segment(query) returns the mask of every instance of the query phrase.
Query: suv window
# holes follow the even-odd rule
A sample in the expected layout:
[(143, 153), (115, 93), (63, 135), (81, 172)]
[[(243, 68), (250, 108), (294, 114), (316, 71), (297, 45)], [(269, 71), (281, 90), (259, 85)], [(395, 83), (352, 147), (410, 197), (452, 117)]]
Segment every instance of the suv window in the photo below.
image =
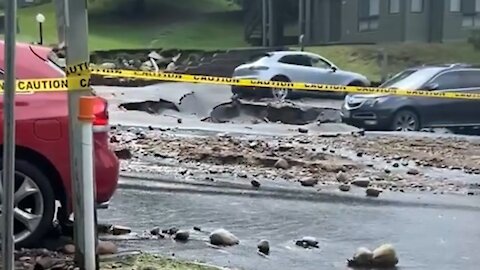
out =
[(331, 68), (330, 64), (323, 60), (323, 59), (316, 57), (310, 57), (311, 62), (313, 67), (321, 68), (325, 69), (329, 69)]
[(461, 82), (461, 86), (458, 88), (480, 88), (480, 70), (466, 70), (460, 72)]
[(311, 67), (312, 65), (311, 60), (307, 57), (303, 55), (288, 55), (283, 57), (278, 61), (281, 63), (289, 64), (293, 65), (306, 66)]
[(460, 72), (458, 71), (450, 71), (440, 75), (431, 81), (431, 83), (436, 84), (438, 85), (437, 90), (444, 90), (460, 88), (461, 83), (461, 79)]

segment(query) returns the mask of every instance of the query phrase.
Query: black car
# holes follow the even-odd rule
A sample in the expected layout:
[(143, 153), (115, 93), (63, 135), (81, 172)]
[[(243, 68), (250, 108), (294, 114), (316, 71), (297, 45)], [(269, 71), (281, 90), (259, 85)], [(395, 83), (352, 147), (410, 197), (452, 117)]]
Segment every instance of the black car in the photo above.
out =
[[(341, 112), (342, 119), (345, 123), (371, 130), (416, 131), (425, 128), (444, 127), (448, 128), (465, 127), (480, 127), (480, 100), (454, 99), (423, 97), (408, 97), (388, 95), (368, 95), (350, 94), (345, 97)], [(480, 93), (480, 67), (462, 64), (453, 65), (423, 66), (404, 70), (384, 83), (379, 87), (386, 88), (407, 89), (411, 90), (446, 91), (472, 93)]]

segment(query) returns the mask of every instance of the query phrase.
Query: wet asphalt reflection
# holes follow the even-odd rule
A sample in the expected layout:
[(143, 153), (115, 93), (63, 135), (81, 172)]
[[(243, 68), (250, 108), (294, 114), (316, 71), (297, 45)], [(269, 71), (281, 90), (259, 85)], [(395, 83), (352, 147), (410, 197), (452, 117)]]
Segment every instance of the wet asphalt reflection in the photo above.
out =
[[(191, 240), (186, 243), (177, 243), (171, 240), (119, 240), (119, 247), (126, 249), (140, 249), (182, 259), (197, 260), (223, 266), (245, 269), (306, 269), (346, 269), (345, 262), (359, 246), (365, 246), (372, 249), (383, 243), (392, 243), (396, 247), (400, 261), (400, 269), (430, 269), (434, 270), (449, 269), (478, 269), (480, 244), (480, 201), (479, 197), (433, 196), (421, 197), (406, 194), (396, 198), (380, 198), (372, 202), (359, 196), (343, 200), (338, 196), (325, 194), (319, 195), (322, 199), (302, 199), (302, 193), (312, 193), (311, 190), (293, 190), (298, 196), (287, 197), (274, 195), (283, 191), (257, 191), (257, 196), (248, 196), (249, 190), (242, 196), (226, 185), (216, 189), (224, 192), (209, 191), (206, 187), (185, 185), (180, 187), (171, 183), (148, 186), (148, 181), (133, 179), (122, 179), (122, 185), (115, 196), (110, 209), (100, 212), (100, 221), (129, 226), (139, 234), (156, 226), (167, 228), (173, 226), (183, 229), (191, 229), (197, 225), (207, 232), (219, 228), (224, 228), (235, 234), (241, 241), (239, 246), (215, 250), (207, 245), (208, 233), (192, 231)], [(315, 236), (321, 244), (319, 249), (304, 249), (294, 245), (294, 240), (305, 236)], [(267, 259), (256, 254), (256, 244), (262, 239), (270, 240), (271, 254)]]

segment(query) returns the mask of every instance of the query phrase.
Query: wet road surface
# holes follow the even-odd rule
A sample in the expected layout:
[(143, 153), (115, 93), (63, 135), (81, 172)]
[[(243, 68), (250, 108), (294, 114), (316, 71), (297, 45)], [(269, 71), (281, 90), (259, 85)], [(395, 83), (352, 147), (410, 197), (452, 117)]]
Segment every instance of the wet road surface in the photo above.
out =
[[(480, 198), (448, 195), (389, 194), (377, 199), (367, 199), (354, 190), (348, 197), (336, 192), (317, 192), (284, 182), (266, 184), (259, 190), (253, 190), (246, 185), (235, 185), (229, 181), (213, 183), (186, 181), (180, 184), (175, 180), (149, 178), (121, 178), (121, 186), (114, 198), (111, 209), (100, 212), (101, 221), (129, 226), (139, 234), (156, 226), (163, 228), (175, 226), (181, 229), (190, 229), (197, 225), (207, 232), (219, 228), (225, 228), (240, 238), (240, 246), (222, 249), (214, 249), (207, 246), (208, 234), (192, 231), (192, 240), (184, 244), (166, 240), (141, 240), (119, 241), (120, 247), (127, 249), (141, 249), (167, 255), (175, 254), (177, 258), (198, 260), (222, 266), (235, 267), (242, 269), (346, 269), (345, 262), (359, 246), (365, 246), (372, 249), (383, 243), (392, 243), (396, 247), (400, 260), (400, 269), (430, 269), (434, 270), (461, 269), (477, 269), (480, 262), (478, 255), (480, 234), (478, 223), (480, 219)], [(315, 236), (321, 244), (319, 249), (303, 249), (294, 245), (294, 240), (305, 236)], [(270, 240), (271, 254), (267, 259), (256, 254), (256, 243), (262, 239)]]

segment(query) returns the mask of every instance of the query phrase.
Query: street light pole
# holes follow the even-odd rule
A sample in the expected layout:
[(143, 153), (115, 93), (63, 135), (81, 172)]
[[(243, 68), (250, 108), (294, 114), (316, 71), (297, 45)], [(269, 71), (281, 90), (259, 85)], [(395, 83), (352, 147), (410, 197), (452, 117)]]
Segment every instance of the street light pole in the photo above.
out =
[(5, 69), (4, 96), (4, 131), (3, 154), (2, 187), (3, 191), (2, 198), (2, 255), (3, 269), (14, 269), (14, 205), (15, 165), (15, 118), (14, 114), (16, 85), (15, 72), (16, 22), (16, 18), (17, 0), (7, 0), (5, 12), (5, 45), (4, 49)]
[(45, 16), (42, 14), (40, 13), (36, 15), (36, 20), (39, 25), (39, 44), (42, 45), (43, 45), (43, 24), (45, 21)]

